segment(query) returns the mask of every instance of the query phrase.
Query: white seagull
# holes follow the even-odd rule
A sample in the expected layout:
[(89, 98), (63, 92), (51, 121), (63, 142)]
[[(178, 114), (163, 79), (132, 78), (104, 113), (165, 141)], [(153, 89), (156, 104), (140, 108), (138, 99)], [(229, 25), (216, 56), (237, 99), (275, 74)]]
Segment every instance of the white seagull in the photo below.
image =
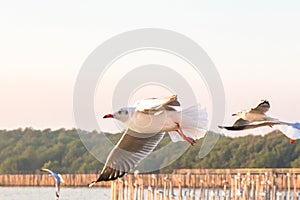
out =
[(289, 128), (281, 128), (284, 126), (280, 126), (280, 128), (281, 132), (289, 138), (290, 138), (290, 142), (292, 145), (296, 139), (300, 139), (300, 123), (292, 123), (281, 121), (278, 119), (270, 117), (265, 114), (270, 108), (270, 104), (267, 100), (263, 100), (254, 108), (252, 108), (247, 111), (239, 111), (238, 113), (231, 115), (234, 116), (240, 116), (240, 118), (236, 120), (232, 126), (219, 126), (219, 128), (223, 128), (224, 129), (233, 131), (237, 131), (256, 128), (264, 126), (268, 126), (272, 127), (275, 125), (285, 125)]
[(61, 182), (64, 183), (64, 181), (61, 175), (53, 172), (54, 171), (48, 170), (50, 169), (42, 168), (44, 169), (40, 169), (40, 171), (49, 173), (49, 176), (53, 177), (55, 180), (56, 191), (56, 195), (57, 199), (59, 199), (60, 193), (60, 184)]
[(270, 105), (268, 101), (267, 100), (263, 100), (254, 108), (252, 108), (247, 111), (243, 110), (244, 111), (240, 111), (237, 113), (231, 115), (234, 116), (239, 116), (240, 118), (249, 122), (266, 121), (272, 121), (274, 122), (279, 120), (266, 115), (265, 113), (270, 110)]
[(126, 173), (131, 171), (137, 164), (152, 152), (163, 137), (165, 132), (169, 133), (170, 137), (173, 142), (182, 141), (186, 141), (191, 145), (195, 145), (195, 140), (205, 136), (208, 121), (205, 109), (201, 109), (199, 105), (188, 108), (181, 111), (179, 102), (176, 95), (164, 98), (156, 98), (146, 99), (139, 102), (136, 107), (125, 107), (112, 114), (107, 114), (102, 118), (113, 118), (118, 120), (127, 126), (128, 128), (117, 144), (110, 153), (102, 170), (97, 180), (90, 183), (88, 187), (92, 187), (96, 182), (114, 180), (122, 176)]
[(273, 125), (277, 125), (283, 123), (278, 120), (278, 119), (270, 117), (265, 114), (270, 108), (270, 104), (267, 100), (263, 100), (254, 108), (252, 108), (247, 111), (243, 110), (238, 112), (234, 114), (231, 115), (234, 116), (239, 116), (240, 118), (236, 120), (232, 126), (219, 126), (219, 128), (221, 128), (229, 130), (242, 130), (255, 128), (263, 126), (268, 126), (272, 127)]

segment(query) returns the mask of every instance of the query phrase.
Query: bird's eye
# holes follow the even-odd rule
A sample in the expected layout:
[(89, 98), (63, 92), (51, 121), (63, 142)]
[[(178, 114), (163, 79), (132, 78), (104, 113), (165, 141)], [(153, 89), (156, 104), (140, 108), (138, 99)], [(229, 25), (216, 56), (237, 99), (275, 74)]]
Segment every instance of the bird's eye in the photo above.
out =
[(128, 113), (127, 109), (125, 112), (126, 116)]
[(122, 112), (123, 111), (118, 111), (118, 114), (121, 114)]

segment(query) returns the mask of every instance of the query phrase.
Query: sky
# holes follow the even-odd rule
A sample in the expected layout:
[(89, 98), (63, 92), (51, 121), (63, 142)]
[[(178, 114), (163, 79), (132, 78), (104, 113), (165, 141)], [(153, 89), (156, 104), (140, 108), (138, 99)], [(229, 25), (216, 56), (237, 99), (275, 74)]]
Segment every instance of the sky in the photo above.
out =
[(300, 106), (298, 106), (300, 95), (298, 91), (300, 84), (300, 25), (300, 1), (273, 1), (269, 0), (261, 1), (197, 1), (193, 0), (183, 1), (146, 1), (128, 0), (120, 2), (116, 1), (39, 1), (35, 0), (23, 1), (13, 1), (0, 2), (0, 91), (1, 95), (0, 106), (0, 129), (11, 129), (29, 127), (41, 129), (48, 128), (54, 129), (75, 127), (73, 111), (73, 92), (77, 76), (85, 60), (94, 49), (110, 38), (124, 32), (141, 28), (160, 28), (172, 30), (185, 35), (199, 44), (206, 52), (214, 63), (222, 79), (226, 98), (226, 111), (224, 123), (231, 124), (236, 119), (231, 117), (231, 113), (254, 106), (262, 99), (268, 99), (272, 105), (269, 115), (288, 121), (300, 121)]

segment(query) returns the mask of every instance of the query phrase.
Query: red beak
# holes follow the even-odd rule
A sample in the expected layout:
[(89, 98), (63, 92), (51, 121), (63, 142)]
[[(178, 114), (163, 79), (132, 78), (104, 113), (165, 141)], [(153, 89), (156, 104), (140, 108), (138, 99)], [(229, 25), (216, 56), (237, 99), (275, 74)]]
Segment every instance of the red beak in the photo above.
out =
[(111, 114), (108, 114), (103, 117), (104, 118), (113, 118), (115, 117)]

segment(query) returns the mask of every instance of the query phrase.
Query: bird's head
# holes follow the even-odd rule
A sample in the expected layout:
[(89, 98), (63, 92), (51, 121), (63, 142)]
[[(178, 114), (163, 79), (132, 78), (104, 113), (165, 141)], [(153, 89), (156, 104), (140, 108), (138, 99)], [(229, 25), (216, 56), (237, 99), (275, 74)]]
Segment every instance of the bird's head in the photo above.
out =
[(243, 117), (245, 115), (245, 111), (239, 111), (239, 112), (232, 114), (232, 116), (236, 116)]
[(127, 108), (122, 108), (116, 112), (112, 114), (108, 114), (103, 117), (104, 118), (113, 118), (125, 123), (130, 117), (130, 116), (134, 111), (133, 109), (126, 107)]

